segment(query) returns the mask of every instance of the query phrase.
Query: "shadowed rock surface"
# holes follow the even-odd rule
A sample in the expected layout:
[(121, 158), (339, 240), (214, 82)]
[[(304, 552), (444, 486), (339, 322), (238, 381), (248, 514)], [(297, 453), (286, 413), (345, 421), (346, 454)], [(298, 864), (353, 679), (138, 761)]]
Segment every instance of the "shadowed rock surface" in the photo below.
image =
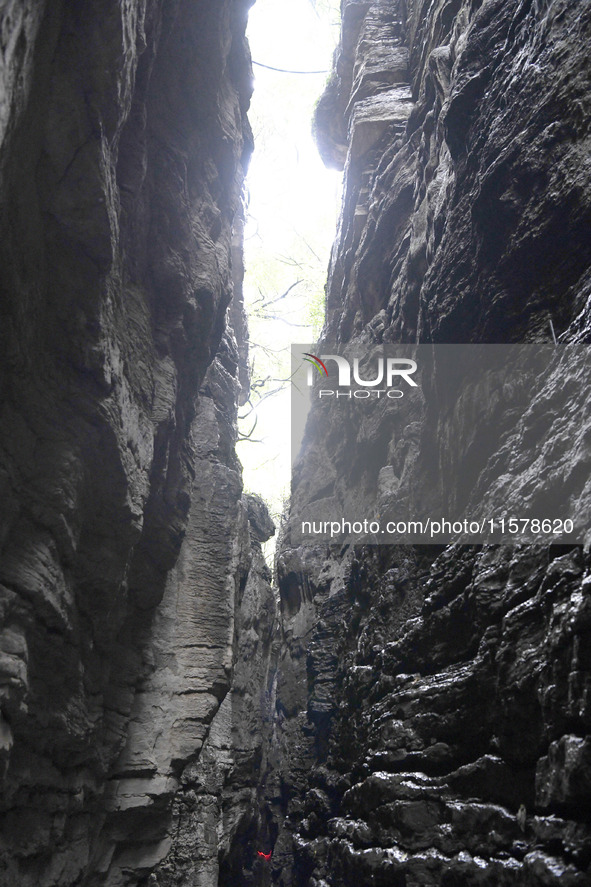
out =
[[(277, 884), (283, 887), (486, 887), (589, 884), (591, 877), (591, 563), (581, 547), (295, 547), (285, 526), (277, 562), (281, 620), (260, 546), (274, 531), (262, 501), (244, 494), (235, 450), (237, 406), (247, 397), (247, 335), (242, 303), (242, 179), (252, 144), (246, 116), (252, 76), (244, 32), (248, 0), (18, 1), (0, 8), (0, 765), (0, 885), (29, 887), (204, 887)], [(548, 342), (550, 317), (563, 342), (588, 342), (591, 319), (589, 4), (573, 0), (342, 0), (343, 36), (315, 124), (320, 151), (329, 164), (346, 167), (343, 210), (329, 274), (324, 344), (394, 342)], [(305, 440), (290, 520), (297, 520), (297, 505), (336, 453), (313, 415)], [(374, 471), (400, 472), (419, 435), (385, 440), (378, 426), (368, 436)], [(561, 430), (563, 464), (571, 461), (577, 490), (586, 482), (589, 442), (584, 415)]]
[[(589, 554), (578, 547), (332, 547), (291, 544), (299, 508), (315, 495), (331, 497), (342, 476), (338, 453), (347, 431), (335, 408), (329, 421), (313, 409), (295, 476), (290, 519), (283, 531), (277, 563), (281, 603), (281, 643), (278, 662), (276, 726), (268, 762), (267, 797), (279, 830), (273, 858), (273, 883), (287, 887), (523, 885), (582, 885), (591, 883), (591, 704), (591, 576)], [(428, 0), (344, 0), (342, 34), (328, 86), (317, 107), (315, 129), (321, 155), (345, 173), (343, 208), (329, 272), (326, 325), (316, 354), (331, 353), (331, 346), (382, 343), (550, 342), (550, 318), (562, 342), (590, 342), (591, 170), (589, 165), (591, 8), (572, 0)], [(349, 498), (367, 515), (367, 474), (388, 471), (404, 479), (414, 450), (433, 437), (428, 410), (406, 432), (377, 423), (361, 430), (367, 469), (347, 476)], [(579, 473), (577, 490), (589, 487), (588, 415), (571, 415), (560, 455)], [(434, 365), (427, 399), (436, 391), (437, 369)]]
[(219, 864), (237, 836), (259, 822), (256, 788), (266, 707), (265, 690), (275, 603), (260, 543), (274, 532), (263, 505), (242, 496), (241, 468), (235, 454), (237, 404), (247, 396), (247, 342), (242, 303), (242, 180), (253, 143), (246, 117), (251, 88), (250, 56), (244, 36), (248, 3), (242, 0), (133, 0), (129, 2), (14, 2), (0, 8), (0, 609), (1, 746), (0, 877), (1, 885), (217, 885)]

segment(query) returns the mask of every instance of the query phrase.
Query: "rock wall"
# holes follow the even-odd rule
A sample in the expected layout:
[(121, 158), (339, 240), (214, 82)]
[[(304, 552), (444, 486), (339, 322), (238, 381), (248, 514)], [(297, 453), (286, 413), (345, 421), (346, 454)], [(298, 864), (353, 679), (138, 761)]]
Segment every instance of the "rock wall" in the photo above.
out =
[[(0, 10), (0, 764), (0, 885), (279, 885), (286, 887), (587, 884), (591, 876), (590, 564), (588, 551), (572, 547), (296, 547), (285, 526), (277, 563), (281, 613), (276, 627), (275, 598), (260, 546), (274, 531), (261, 500), (244, 495), (235, 451), (237, 406), (247, 395), (247, 338), (241, 301), (241, 182), (252, 145), (246, 117), (250, 91), (250, 60), (244, 37), (248, 0), (58, 0), (13, 2)], [(574, 0), (342, 0), (342, 38), (315, 123), (320, 150), (328, 163), (346, 166), (343, 210), (329, 274), (324, 343), (549, 341), (550, 319), (563, 342), (587, 342), (591, 324), (589, 6)], [(321, 428), (311, 416), (290, 521), (297, 520), (298, 497), (313, 483)], [(574, 470), (586, 465), (589, 438), (581, 415), (563, 438)], [(382, 448), (376, 467), (398, 469), (407, 441)]]
[[(278, 831), (272, 863), (273, 882), (284, 887), (523, 885), (588, 884), (591, 878), (591, 831), (589, 827), (591, 710), (590, 701), (591, 561), (583, 548), (554, 546), (336, 547), (291, 543), (299, 506), (323, 475), (322, 496), (331, 496), (330, 463), (345, 432), (336, 419), (329, 429), (312, 409), (292, 494), (292, 509), (276, 560), (282, 613), (275, 724), (265, 791)], [(561, 342), (588, 342), (591, 329), (591, 171), (587, 157), (591, 120), (589, 85), (590, 7), (568, 0), (343, 0), (341, 37), (328, 86), (317, 107), (315, 126), (320, 152), (328, 164), (345, 168), (343, 207), (329, 271), (326, 324), (317, 354), (341, 343), (551, 342), (550, 319)], [(376, 466), (401, 474), (409, 447), (426, 438), (375, 440), (384, 428), (366, 428), (364, 441)], [(562, 441), (572, 468), (585, 471), (589, 456), (587, 418), (579, 413)], [(362, 480), (349, 494), (364, 502)]]
[[(241, 470), (235, 454), (237, 404), (245, 399), (247, 344), (241, 298), (242, 180), (253, 143), (246, 117), (251, 87), (250, 57), (244, 37), (248, 0), (54, 0), (36, 3), (13, 0), (0, 8), (0, 607), (1, 802), (0, 877), (1, 885), (218, 885), (218, 872), (239, 836), (259, 827), (258, 773), (267, 707), (266, 682), (275, 604), (260, 545), (274, 531), (260, 501), (242, 495)], [(253, 852), (242, 861), (251, 870)]]

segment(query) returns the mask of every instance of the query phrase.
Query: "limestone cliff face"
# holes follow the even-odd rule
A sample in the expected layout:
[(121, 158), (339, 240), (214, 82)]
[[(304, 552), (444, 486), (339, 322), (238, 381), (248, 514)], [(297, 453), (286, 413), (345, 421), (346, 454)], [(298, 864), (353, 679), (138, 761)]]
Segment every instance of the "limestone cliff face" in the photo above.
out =
[[(274, 884), (313, 887), (352, 885), (584, 885), (591, 879), (591, 832), (589, 828), (591, 707), (590, 700), (591, 561), (583, 549), (562, 547), (298, 547), (290, 540), (300, 501), (314, 485), (321, 451), (330, 460), (344, 432), (338, 425), (327, 429), (313, 410), (299, 463), (291, 516), (276, 561), (281, 598), (281, 644), (277, 675), (277, 710), (266, 796), (279, 830), (273, 860)], [(562, 342), (588, 342), (590, 329), (591, 206), (589, 60), (591, 8), (573, 0), (429, 0), (344, 0), (342, 34), (328, 87), (318, 106), (315, 124), (320, 151), (328, 163), (345, 168), (343, 208), (329, 273), (326, 324), (319, 353), (338, 343), (425, 342), (549, 342), (551, 320)], [(364, 441), (381, 468), (397, 471), (413, 441), (403, 439), (375, 446), (368, 428)], [(580, 415), (564, 441), (573, 466), (586, 467), (590, 451), (575, 444), (585, 419)]]
[(259, 501), (242, 497), (240, 466), (235, 455), (237, 405), (246, 395), (245, 335), (241, 304), (241, 187), (252, 144), (246, 115), (250, 94), (250, 58), (244, 37), (248, 0), (145, 0), (89, 2), (5, 2), (0, 10), (0, 642), (1, 724), (0, 884), (6, 885), (175, 884), (214, 885), (237, 832), (258, 827), (257, 783), (268, 658), (275, 605), (259, 544), (273, 529)]

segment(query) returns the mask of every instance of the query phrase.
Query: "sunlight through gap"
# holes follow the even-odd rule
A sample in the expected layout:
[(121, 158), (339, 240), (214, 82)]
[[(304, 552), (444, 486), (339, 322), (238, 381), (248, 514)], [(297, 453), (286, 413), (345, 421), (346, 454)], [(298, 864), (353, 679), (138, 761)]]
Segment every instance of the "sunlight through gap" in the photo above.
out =
[[(290, 487), (290, 396), (289, 391), (290, 345), (294, 342), (312, 342), (318, 337), (324, 318), (324, 286), (340, 202), (342, 174), (325, 169), (312, 138), (312, 119), (315, 105), (324, 87), (340, 28), (338, 0), (258, 0), (250, 12), (248, 33), (254, 65), (255, 89), (249, 114), (255, 140), (255, 149), (247, 179), (247, 219), (245, 241), (245, 303), (249, 319), (252, 378), (251, 403), (241, 409), (240, 433), (251, 438), (239, 442), (239, 455), (244, 467), (244, 489), (263, 496), (277, 525)], [(290, 71), (323, 73), (284, 73)]]

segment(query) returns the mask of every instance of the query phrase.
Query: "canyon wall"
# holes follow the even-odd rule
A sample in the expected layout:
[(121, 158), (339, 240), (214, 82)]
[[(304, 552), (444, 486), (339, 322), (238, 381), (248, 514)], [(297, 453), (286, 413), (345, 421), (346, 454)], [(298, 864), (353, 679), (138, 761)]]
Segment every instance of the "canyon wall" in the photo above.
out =
[(46, 2), (11, 0), (0, 8), (0, 607), (1, 746), (0, 879), (1, 885), (217, 885), (219, 866), (242, 864), (248, 878), (256, 853), (243, 857), (232, 850), (236, 841), (260, 828), (258, 782), (275, 601), (260, 545), (274, 530), (262, 502), (242, 494), (241, 469), (235, 453), (237, 407), (247, 399), (247, 342), (242, 302), (242, 182), (253, 143), (246, 116), (251, 90), (250, 56), (244, 36), (249, 0), (53, 0)]
[[(299, 509), (314, 497), (335, 497), (341, 475), (340, 445), (349, 432), (335, 408), (329, 415), (313, 406), (294, 477), (291, 512), (276, 557), (281, 610), (275, 727), (268, 759), (266, 798), (278, 829), (272, 862), (273, 882), (284, 887), (515, 885), (584, 885), (591, 881), (591, 659), (591, 565), (587, 547), (530, 545), (476, 546), (342, 546), (296, 543)], [(326, 324), (316, 354), (386, 343), (549, 343), (555, 330), (561, 343), (588, 343), (591, 330), (591, 168), (589, 164), (591, 8), (574, 0), (343, 0), (341, 37), (329, 82), (315, 112), (316, 139), (326, 164), (345, 169), (342, 213), (328, 273)], [(365, 517), (367, 475), (404, 479), (424, 441), (434, 438), (428, 411), (404, 428), (371, 421), (358, 434), (366, 465), (347, 476), (348, 492)], [(589, 495), (589, 413), (572, 409), (566, 428), (555, 427), (555, 454), (571, 466), (566, 481)]]
[[(0, 9), (0, 764), (0, 885), (34, 887), (280, 884), (287, 887), (588, 884), (591, 876), (591, 660), (591, 566), (587, 549), (571, 546), (298, 546), (291, 540), (300, 504), (323, 476), (323, 495), (330, 496), (331, 467), (343, 429), (311, 415), (277, 557), (280, 613), (260, 546), (275, 530), (262, 501), (244, 493), (235, 448), (237, 408), (247, 398), (247, 336), (241, 296), (242, 180), (253, 142), (246, 118), (251, 86), (250, 58), (244, 38), (248, 0), (9, 1)], [(343, 0), (341, 41), (314, 121), (319, 148), (327, 163), (345, 168), (343, 207), (329, 273), (326, 324), (320, 348), (345, 344), (551, 341), (550, 319), (562, 342), (587, 342), (591, 325), (591, 205), (589, 56), (591, 7), (575, 0)], [(397, 437), (376, 426), (365, 435), (373, 472), (402, 478), (428, 422), (428, 413)], [(584, 487), (590, 447), (585, 414), (560, 428), (560, 460), (573, 466), (569, 483)]]

